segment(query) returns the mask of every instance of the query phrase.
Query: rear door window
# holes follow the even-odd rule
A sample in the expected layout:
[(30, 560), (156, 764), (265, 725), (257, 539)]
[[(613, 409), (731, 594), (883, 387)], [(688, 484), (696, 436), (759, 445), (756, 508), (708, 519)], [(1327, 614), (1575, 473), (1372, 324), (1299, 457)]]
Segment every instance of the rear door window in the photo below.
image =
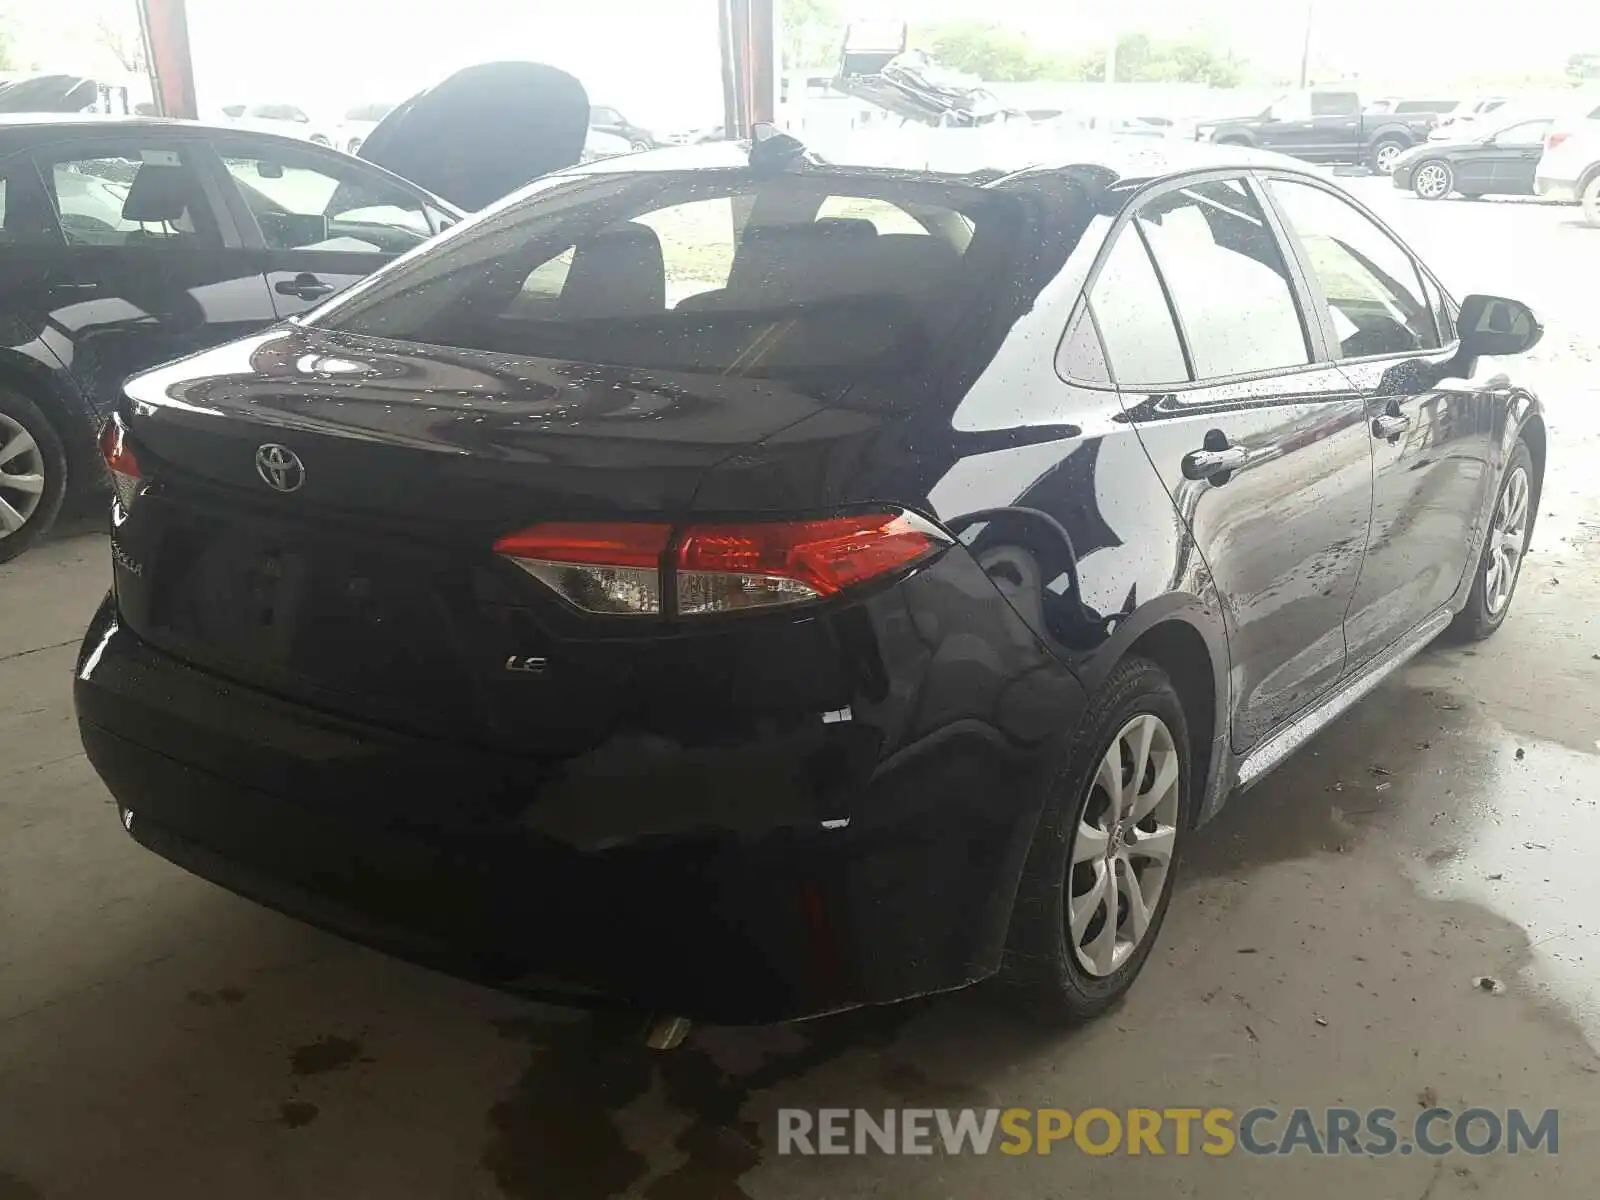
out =
[(1307, 365), (1311, 358), (1294, 289), (1280, 246), (1256, 199), (1241, 180), (1213, 180), (1162, 194), (1143, 204), (1135, 217), (1165, 282), (1188, 345), (1195, 377), (1200, 380)]
[(54, 147), (34, 155), (67, 244), (89, 246), (135, 246), (172, 249), (213, 248), (221, 244), (214, 217), (189, 149), (183, 145), (131, 139), (124, 143), (95, 143), (93, 148)]

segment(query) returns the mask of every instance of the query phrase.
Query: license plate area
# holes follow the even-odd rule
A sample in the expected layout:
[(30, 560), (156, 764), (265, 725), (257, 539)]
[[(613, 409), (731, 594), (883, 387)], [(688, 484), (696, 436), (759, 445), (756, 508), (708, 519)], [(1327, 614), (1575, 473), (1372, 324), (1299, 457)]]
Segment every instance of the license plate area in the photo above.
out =
[(360, 697), (362, 710), (437, 714), (451, 709), (463, 716), (477, 708), (447, 596), (437, 582), (449, 578), (449, 565), (359, 542), (324, 538), (298, 530), (195, 517), (166, 531), (150, 618), (159, 635), (181, 646), (186, 656), (271, 686), (302, 693), (306, 690)]

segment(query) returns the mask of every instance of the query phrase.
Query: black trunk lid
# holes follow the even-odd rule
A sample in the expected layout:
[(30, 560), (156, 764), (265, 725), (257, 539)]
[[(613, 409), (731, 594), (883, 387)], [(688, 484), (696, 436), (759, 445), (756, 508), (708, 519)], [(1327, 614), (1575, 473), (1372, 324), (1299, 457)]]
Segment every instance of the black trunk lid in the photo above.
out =
[(681, 519), (710, 468), (823, 409), (822, 402), (769, 380), (670, 376), (393, 344), (289, 327), (130, 380), (127, 419), (144, 474), (153, 481), (116, 532), (118, 602), (131, 629), (189, 662), (324, 709), (427, 733), (529, 751), (574, 751), (604, 736), (640, 692), (664, 630), (655, 618), (599, 621), (576, 612), (491, 550), (496, 537), (531, 524), (559, 520)]

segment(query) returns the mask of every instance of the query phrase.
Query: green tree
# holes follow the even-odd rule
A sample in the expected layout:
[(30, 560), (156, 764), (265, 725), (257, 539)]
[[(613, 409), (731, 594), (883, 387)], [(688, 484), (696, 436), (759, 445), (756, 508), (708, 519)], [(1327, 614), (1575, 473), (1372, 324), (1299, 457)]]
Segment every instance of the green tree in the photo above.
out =
[(16, 50), (16, 40), (12, 15), (8, 9), (0, 9), (0, 71), (12, 71), (21, 69)]
[[(1193, 83), (1225, 88), (1238, 86), (1245, 77), (1245, 64), (1230, 52), (1219, 51), (1203, 40), (1195, 38), (1159, 39), (1142, 30), (1119, 36), (1116, 49), (1115, 77), (1118, 82), (1152, 82)], [(1106, 53), (1102, 49), (1076, 60), (1074, 76), (1092, 81), (1104, 81)]]
[(934, 25), (918, 36), (918, 43), (941, 64), (991, 82), (1014, 82), (1068, 77), (1061, 59), (1037, 53), (1025, 37), (993, 23), (961, 19)]
[(844, 23), (834, 0), (779, 0), (777, 14), (780, 33), (782, 69), (793, 70), (823, 66), (833, 67), (844, 32)]

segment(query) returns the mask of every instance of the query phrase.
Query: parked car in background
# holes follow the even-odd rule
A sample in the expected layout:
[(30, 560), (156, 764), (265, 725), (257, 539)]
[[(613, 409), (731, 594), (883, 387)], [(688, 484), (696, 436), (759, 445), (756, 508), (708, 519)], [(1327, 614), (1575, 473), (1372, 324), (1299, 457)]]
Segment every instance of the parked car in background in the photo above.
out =
[(587, 132), (581, 161), (588, 162), (635, 153), (635, 146), (626, 139), (591, 127)]
[(1510, 98), (1505, 96), (1484, 96), (1465, 101), (1441, 116), (1438, 124), (1429, 135), (1430, 140), (1452, 140), (1463, 131), (1461, 127), (1476, 122), (1497, 112), (1509, 102)]
[(1535, 191), (1542, 198), (1564, 202), (1581, 204), (1586, 224), (1600, 228), (1600, 104), (1593, 108), (1581, 110), (1575, 117), (1559, 121), (1548, 134), (1536, 171)]
[(1445, 114), (1453, 113), (1459, 108), (1460, 102), (1454, 99), (1448, 100), (1407, 99), (1402, 97), (1388, 97), (1370, 103), (1365, 110), (1369, 115), (1383, 115), (1387, 114), (1402, 115), (1433, 114), (1442, 120)]
[(1394, 162), (1390, 177), (1397, 188), (1411, 190), (1422, 199), (1441, 200), (1456, 192), (1471, 199), (1489, 195), (1535, 195), (1535, 174), (1553, 118), (1509, 113), (1502, 109), (1499, 121), (1488, 118), (1456, 127), (1459, 134), (1450, 140), (1430, 141), (1403, 152)]
[(290, 104), (270, 102), (266, 103), (232, 104), (223, 106), (221, 111), (228, 120), (247, 129), (301, 138), (322, 146), (335, 146), (336, 131), (331, 127), (314, 120), (300, 107)]
[(132, 839), (192, 871), (324, 927), (504, 987), (724, 1022), (768, 1022), (960, 988), (997, 973), (1016, 1000), (1055, 1023), (1106, 1012), (1134, 982), (1155, 947), (1190, 833), (1444, 632), (1484, 639), (1506, 620), (1538, 507), (1548, 440), (1540, 401), (1507, 376), (1543, 331), (1524, 304), (1477, 294), (1457, 304), (1415, 254), (1329, 179), (1279, 156), (1171, 141), (1104, 138), (1094, 153), (999, 177), (829, 166), (732, 144), (663, 151), (555, 174), (298, 321), (131, 379), (101, 444), (116, 481), (109, 594), (84, 638), (73, 685), (80, 733)]
[(367, 137), (377, 125), (398, 106), (393, 102), (370, 102), (354, 106), (347, 110), (338, 126), (336, 143), (339, 148), (352, 155), (358, 154)]
[(65, 498), (103, 486), (104, 470), (94, 446), (100, 423), (119, 397), (122, 379), (135, 371), (221, 342), (304, 311), (410, 249), (462, 215), (450, 205), (380, 168), (308, 142), (245, 128), (137, 119), (66, 119), (0, 123), (0, 314), (10, 334), (0, 345), (0, 562), (18, 555), (48, 530)]
[(1199, 122), (1195, 130), (1195, 137), (1219, 143), (1275, 150), (1310, 162), (1366, 165), (1376, 172), (1386, 175), (1400, 154), (1425, 139), (1438, 120), (1433, 112), (1399, 113), (1365, 113), (1358, 94), (1348, 90), (1314, 89), (1285, 94), (1255, 116)]
[(602, 134), (621, 139), (628, 143), (632, 150), (639, 151), (657, 148), (668, 143), (651, 130), (633, 123), (616, 108), (603, 105), (592, 105), (590, 111), (590, 128)]

